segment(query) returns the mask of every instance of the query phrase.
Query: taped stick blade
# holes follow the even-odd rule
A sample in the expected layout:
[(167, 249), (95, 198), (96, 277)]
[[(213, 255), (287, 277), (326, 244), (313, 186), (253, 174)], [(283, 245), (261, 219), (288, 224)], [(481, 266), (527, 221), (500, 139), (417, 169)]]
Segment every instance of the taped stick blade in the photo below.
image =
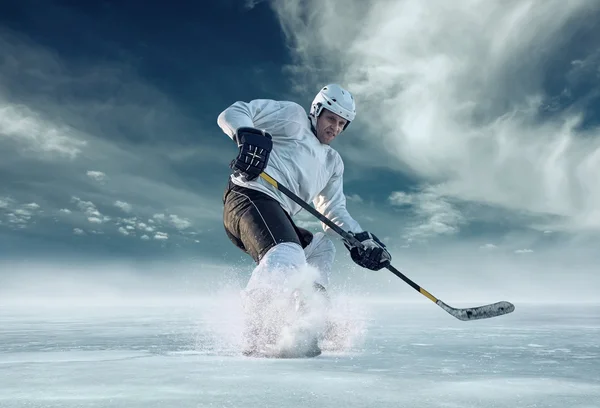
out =
[(504, 301), (472, 308), (454, 308), (446, 304), (440, 300), (435, 303), (451, 315), (460, 320), (467, 321), (491, 318), (507, 314), (512, 312), (515, 310), (515, 306), (511, 302)]

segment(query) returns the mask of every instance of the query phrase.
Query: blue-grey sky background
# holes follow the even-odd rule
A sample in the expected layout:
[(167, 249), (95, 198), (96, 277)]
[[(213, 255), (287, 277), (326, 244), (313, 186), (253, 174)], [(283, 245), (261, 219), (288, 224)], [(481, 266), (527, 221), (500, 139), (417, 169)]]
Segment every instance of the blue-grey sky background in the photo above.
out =
[[(586, 1), (413, 1), (310, 0), (187, 2), (91, 1), (0, 1), (0, 284), (0, 293), (120, 293), (123, 289), (155, 292), (207, 291), (227, 279), (244, 284), (252, 268), (251, 260), (229, 242), (222, 229), (222, 195), (236, 147), (216, 124), (217, 115), (234, 101), (266, 98), (294, 100), (307, 108), (320, 86), (334, 81), (353, 91), (357, 101), (357, 119), (333, 144), (346, 162), (345, 188), (349, 210), (359, 222), (386, 242), (399, 269), (443, 300), (497, 300), (595, 300), (600, 286), (600, 181), (600, 44), (600, 2)], [(340, 242), (332, 284), (360, 294), (414, 300), (418, 295), (386, 271), (374, 273), (354, 268)], [(320, 228), (308, 214), (301, 214), (297, 222), (315, 231)]]

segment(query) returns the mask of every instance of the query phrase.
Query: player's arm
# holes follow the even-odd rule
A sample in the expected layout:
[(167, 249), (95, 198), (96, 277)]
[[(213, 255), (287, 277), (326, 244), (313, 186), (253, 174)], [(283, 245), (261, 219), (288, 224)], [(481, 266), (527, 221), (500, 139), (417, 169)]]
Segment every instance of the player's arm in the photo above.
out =
[[(389, 265), (391, 261), (391, 256), (386, 247), (374, 234), (363, 230), (359, 223), (350, 215), (346, 207), (346, 198), (343, 191), (343, 163), (340, 158), (336, 166), (336, 170), (326, 186), (314, 201), (315, 208), (341, 228), (352, 234), (361, 244), (360, 247), (346, 241), (344, 243), (350, 254), (354, 262), (363, 267), (373, 270), (378, 270)], [(332, 234), (334, 233), (327, 225), (322, 224), (325, 232)]]

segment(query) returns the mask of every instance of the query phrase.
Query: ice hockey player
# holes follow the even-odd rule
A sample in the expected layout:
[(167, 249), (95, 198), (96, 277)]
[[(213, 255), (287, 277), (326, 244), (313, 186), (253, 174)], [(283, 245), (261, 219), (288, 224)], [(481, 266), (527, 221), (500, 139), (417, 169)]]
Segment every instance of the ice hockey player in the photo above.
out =
[[(356, 264), (374, 271), (390, 265), (391, 257), (385, 246), (374, 234), (363, 230), (357, 221), (347, 212), (343, 184), (344, 165), (339, 153), (329, 145), (355, 119), (355, 101), (351, 93), (336, 84), (328, 84), (319, 91), (312, 102), (309, 113), (296, 102), (264, 99), (233, 103), (218, 116), (217, 124), (238, 146), (239, 152), (230, 165), (233, 171), (223, 197), (224, 208), (223, 219), (226, 234), (235, 245), (252, 257), (256, 264), (246, 288), (246, 293), (261, 293), (261, 289), (286, 291), (286, 280), (297, 271), (303, 271), (308, 264), (319, 272), (314, 279), (314, 290), (323, 291), (327, 288), (336, 248), (328, 236), (338, 236), (323, 223), (323, 232), (313, 233), (296, 225), (292, 219), (302, 208), (258, 176), (264, 171), (305, 201), (313, 204), (317, 210), (350, 233), (364, 245), (360, 248), (344, 242)], [(315, 354), (321, 353), (317, 345)]]

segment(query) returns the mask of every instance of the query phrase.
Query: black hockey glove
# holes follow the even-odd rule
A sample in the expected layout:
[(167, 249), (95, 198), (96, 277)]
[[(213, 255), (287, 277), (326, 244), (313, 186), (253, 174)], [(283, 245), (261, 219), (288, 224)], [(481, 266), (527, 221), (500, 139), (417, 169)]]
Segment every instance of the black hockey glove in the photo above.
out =
[(244, 175), (247, 180), (255, 180), (260, 174), (266, 168), (271, 150), (273, 145), (271, 135), (267, 132), (257, 129), (249, 127), (237, 128), (235, 141), (236, 141), (240, 150), (237, 157), (230, 163), (230, 168)]
[(355, 263), (365, 268), (376, 271), (390, 265), (391, 261), (391, 256), (382, 242), (374, 235), (366, 231), (358, 233), (351, 233), (357, 240), (361, 242), (363, 247), (356, 246), (344, 239), (344, 244), (349, 251), (352, 259)]

